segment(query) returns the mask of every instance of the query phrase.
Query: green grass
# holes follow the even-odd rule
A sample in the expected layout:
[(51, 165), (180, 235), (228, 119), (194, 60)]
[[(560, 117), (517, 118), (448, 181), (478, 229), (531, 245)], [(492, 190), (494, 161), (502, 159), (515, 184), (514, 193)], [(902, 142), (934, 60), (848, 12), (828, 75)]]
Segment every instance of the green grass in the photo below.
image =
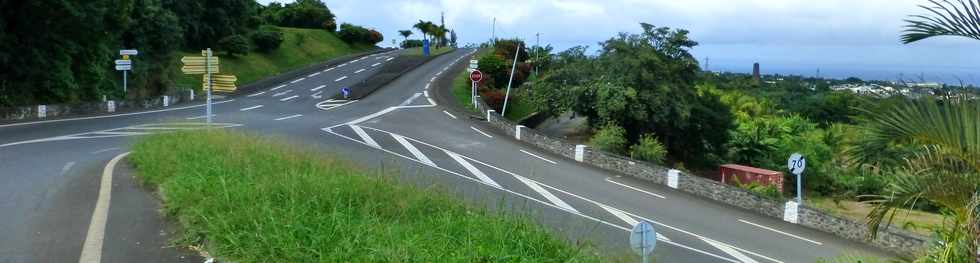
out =
[(202, 245), (214, 256), (236, 262), (597, 262), (601, 260), (590, 247), (576, 247), (554, 236), (530, 220), (471, 208), (441, 190), (400, 185), (391, 178), (359, 169), (345, 162), (309, 151), (294, 149), (269, 138), (261, 138), (228, 131), (199, 131), (193, 132), (152, 135), (142, 139), (135, 145), (130, 159), (136, 167), (141, 181), (158, 188), (164, 203), (164, 212), (179, 222), (183, 236), (177, 245)]
[[(450, 52), (454, 50), (454, 48), (448, 47), (437, 48), (430, 48), (430, 55), (433, 56)], [(410, 48), (406, 49), (402, 55), (411, 56), (422, 56), (422, 48), (420, 47), (416, 47), (414, 48)]]
[[(345, 55), (370, 50), (372, 46), (362, 45), (348, 45), (333, 34), (321, 29), (306, 29), (277, 27), (284, 34), (284, 40), (279, 48), (267, 53), (263, 53), (253, 50), (245, 56), (230, 57), (219, 49), (213, 48), (220, 58), (220, 74), (229, 74), (238, 76), (237, 86), (242, 86), (264, 78), (307, 66)], [(183, 87), (193, 87), (200, 90), (201, 82), (200, 75), (180, 75), (177, 80), (177, 85)], [(200, 51), (180, 53), (181, 56), (200, 56)]]

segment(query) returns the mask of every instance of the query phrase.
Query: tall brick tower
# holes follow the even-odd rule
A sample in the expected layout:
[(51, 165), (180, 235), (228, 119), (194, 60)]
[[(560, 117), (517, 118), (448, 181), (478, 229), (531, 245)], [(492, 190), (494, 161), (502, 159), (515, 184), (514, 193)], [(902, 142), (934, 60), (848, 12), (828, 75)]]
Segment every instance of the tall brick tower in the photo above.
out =
[(757, 62), (753, 64), (753, 72), (752, 74), (754, 83), (757, 85), (759, 85), (761, 80), (760, 68), (760, 64)]

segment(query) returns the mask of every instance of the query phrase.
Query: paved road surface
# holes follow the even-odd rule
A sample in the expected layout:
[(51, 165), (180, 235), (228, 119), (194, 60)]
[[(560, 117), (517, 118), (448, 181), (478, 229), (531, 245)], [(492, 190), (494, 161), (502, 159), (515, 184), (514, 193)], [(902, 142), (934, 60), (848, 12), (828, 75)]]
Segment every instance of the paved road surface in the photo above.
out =
[[(871, 247), (663, 187), (596, 169), (537, 149), (496, 132), (478, 120), (468, 118), (473, 114), (442, 105), (446, 87), (474, 50), (461, 49), (439, 57), (410, 72), (370, 96), (357, 101), (333, 100), (340, 88), (361, 81), (374, 73), (398, 51), (363, 57), (322, 72), (221, 101), (215, 107), (215, 119), (222, 127), (275, 136), (342, 156), (371, 167), (399, 170), (407, 183), (439, 184), (474, 204), (528, 214), (570, 239), (585, 239), (612, 253), (627, 254), (627, 232), (638, 220), (650, 221), (661, 235), (655, 254), (657, 262), (809, 262), (846, 253), (888, 254)], [(6, 213), (0, 219), (0, 262), (78, 262), (98, 197), (102, 171), (111, 158), (127, 150), (133, 139), (143, 134), (201, 128), (204, 108), (195, 105), (163, 111), (103, 118), (0, 125), (0, 209)], [(104, 262), (166, 257), (160, 262), (170, 262), (189, 252), (164, 247), (165, 252), (133, 249), (132, 239), (161, 240), (146, 236), (168, 230), (164, 223), (147, 216), (151, 204), (144, 191), (144, 201), (125, 202), (111, 199), (102, 251)], [(139, 199), (131, 180), (116, 179), (111, 194)]]

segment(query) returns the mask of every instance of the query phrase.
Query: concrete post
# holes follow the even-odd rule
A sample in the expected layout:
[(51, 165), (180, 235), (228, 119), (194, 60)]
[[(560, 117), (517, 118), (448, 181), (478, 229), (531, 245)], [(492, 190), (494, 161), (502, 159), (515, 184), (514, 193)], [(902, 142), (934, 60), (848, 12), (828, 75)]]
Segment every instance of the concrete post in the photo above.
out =
[(490, 113), (495, 113), (495, 110), (488, 110), (487, 113), (487, 121), (490, 122), (491, 120), (492, 114)]
[(679, 170), (673, 169), (669, 169), (668, 172), (667, 185), (672, 188), (676, 189), (678, 188), (679, 174)]
[(40, 118), (46, 118), (47, 114), (46, 113), (47, 110), (46, 105), (38, 105), (37, 108), (37, 117)]
[(107, 112), (111, 113), (116, 111), (116, 105), (114, 100), (110, 100), (106, 102), (106, 108)]
[(575, 150), (575, 157), (574, 155), (575, 160), (579, 162), (583, 162), (584, 160), (585, 148), (587, 147), (584, 145), (576, 145)]
[(168, 107), (170, 102), (170, 97), (166, 95), (164, 95), (162, 99), (163, 105), (163, 107)]
[(189, 89), (188, 92), (189, 90), (189, 101), (193, 101), (195, 97), (195, 94), (193, 89)]
[(523, 128), (526, 128), (526, 126), (522, 125), (517, 125), (515, 129), (515, 136), (517, 140), (521, 140), (521, 132)]

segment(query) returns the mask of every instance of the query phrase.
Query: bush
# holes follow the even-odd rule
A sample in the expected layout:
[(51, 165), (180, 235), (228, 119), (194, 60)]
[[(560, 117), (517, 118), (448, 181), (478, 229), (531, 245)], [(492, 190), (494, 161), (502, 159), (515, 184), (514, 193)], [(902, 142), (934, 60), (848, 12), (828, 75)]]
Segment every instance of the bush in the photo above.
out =
[(657, 137), (653, 134), (645, 134), (640, 138), (639, 142), (631, 147), (631, 157), (640, 160), (649, 161), (658, 164), (662, 164), (667, 153), (666, 148), (659, 141)]
[(491, 88), (503, 88), (500, 86), (505, 85), (508, 77), (507, 72), (508, 65), (505, 60), (493, 54), (487, 54), (479, 58), (478, 66), (479, 70), (485, 75), (480, 84)]
[(250, 47), (247, 39), (243, 36), (239, 34), (235, 34), (221, 39), (218, 43), (218, 46), (224, 50), (229, 56), (243, 55), (248, 54)]
[(624, 129), (615, 124), (610, 123), (605, 125), (597, 131), (591, 139), (590, 144), (597, 149), (613, 153), (621, 154), (624, 152), (627, 142), (625, 136), (626, 133)]
[(487, 104), (490, 107), (499, 113), (502, 111), (502, 107), (504, 99), (506, 95), (504, 91), (497, 89), (480, 89), (479, 92), (481, 97)]
[(346, 23), (340, 25), (340, 30), (337, 34), (339, 38), (346, 42), (351, 44), (356, 43), (362, 43), (374, 45), (382, 41), (383, 40), (383, 36), (380, 32), (362, 27)]
[(283, 40), (283, 35), (281, 32), (268, 30), (260, 30), (255, 32), (252, 36), (252, 40), (256, 47), (260, 52), (268, 52), (278, 48), (282, 44)]
[(335, 20), (334, 19), (330, 19), (323, 22), (322, 27), (326, 30), (330, 32), (335, 32), (337, 29), (337, 25)]
[(401, 45), (402, 48), (408, 48), (421, 47), (424, 45), (423, 44), (422, 40), (413, 39), (409, 39), (402, 42)]

